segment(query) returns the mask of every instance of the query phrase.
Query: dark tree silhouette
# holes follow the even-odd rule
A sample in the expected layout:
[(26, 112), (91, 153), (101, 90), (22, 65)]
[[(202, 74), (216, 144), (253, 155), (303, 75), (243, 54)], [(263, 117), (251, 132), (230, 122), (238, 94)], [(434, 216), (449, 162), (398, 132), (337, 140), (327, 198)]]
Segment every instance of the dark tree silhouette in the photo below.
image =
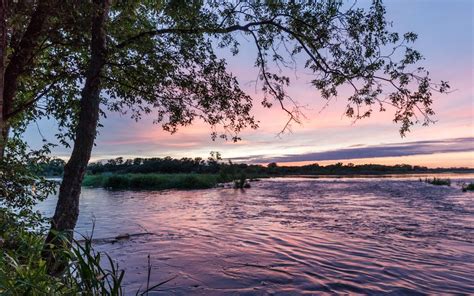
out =
[[(52, 30), (55, 26), (47, 22), (52, 18), (53, 7), (57, 5), (57, 1), (53, 0), (47, 1), (33, 1), (30, 5), (22, 1), (14, 1), (2, 0), (0, 4), (0, 161), (4, 154), (10, 128), (16, 116), (35, 103), (44, 96), (41, 89), (44, 83), (48, 83), (49, 79), (42, 77), (42, 82), (32, 82), (27, 80), (32, 78), (33, 68), (42, 68), (37, 62), (43, 53), (42, 46), (48, 30)], [(26, 81), (31, 82), (27, 85), (23, 85)], [(57, 61), (53, 57), (51, 60)]]

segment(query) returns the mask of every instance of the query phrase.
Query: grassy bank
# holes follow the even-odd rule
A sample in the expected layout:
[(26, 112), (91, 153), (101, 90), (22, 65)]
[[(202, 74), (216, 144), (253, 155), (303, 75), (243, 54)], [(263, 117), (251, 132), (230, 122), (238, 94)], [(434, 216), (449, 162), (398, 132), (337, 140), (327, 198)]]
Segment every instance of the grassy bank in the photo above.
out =
[[(70, 245), (60, 233), (56, 238), (64, 242), (54, 252), (54, 256), (61, 259), (65, 264), (65, 269), (61, 274), (54, 276), (50, 275), (47, 270), (47, 264), (42, 255), (47, 230), (38, 226), (43, 220), (39, 217), (32, 217), (28, 219), (0, 206), (0, 295), (56, 296), (65, 295), (90, 295), (121, 296), (125, 294), (122, 284), (125, 271), (118, 266), (107, 253), (95, 251), (91, 237), (79, 235), (79, 240), (73, 240)], [(173, 277), (158, 283), (152, 283), (148, 280), (145, 286), (138, 289), (134, 295), (148, 295), (149, 292), (174, 279)], [(152, 269), (149, 261), (146, 272), (149, 280)]]
[[(121, 284), (123, 274), (106, 254), (102, 254), (94, 251), (90, 239), (81, 244), (74, 242), (71, 248), (65, 247), (54, 254), (63, 258), (67, 263), (64, 273), (59, 276), (48, 275), (46, 263), (41, 254), (45, 237), (45, 233), (41, 231), (33, 231), (25, 224), (19, 223), (16, 215), (0, 208), (0, 253), (0, 295), (92, 295), (123, 295)], [(107, 268), (102, 267), (108, 264)], [(105, 259), (103, 264), (101, 259)]]
[(129, 189), (138, 190), (142, 189), (147, 190), (184, 189), (205, 189), (215, 187), (218, 183), (231, 181), (222, 178), (221, 176), (212, 174), (108, 174), (110, 175), (103, 174), (99, 175), (86, 175), (83, 182), (83, 186), (92, 187), (101, 187), (115, 190), (124, 189)]

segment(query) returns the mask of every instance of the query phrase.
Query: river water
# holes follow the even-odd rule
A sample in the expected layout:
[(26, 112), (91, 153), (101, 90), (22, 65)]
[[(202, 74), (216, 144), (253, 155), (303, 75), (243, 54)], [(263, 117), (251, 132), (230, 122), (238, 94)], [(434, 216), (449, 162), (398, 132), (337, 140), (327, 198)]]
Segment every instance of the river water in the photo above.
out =
[[(134, 295), (136, 290), (147, 285), (148, 255), (151, 264), (150, 285), (171, 279), (150, 295), (308, 295), (361, 294), (419, 295), (428, 294), (474, 294), (474, 193), (463, 193), (458, 182), (474, 181), (474, 175), (452, 176), (453, 186), (435, 186), (418, 181), (417, 177), (389, 178), (275, 178), (252, 183), (252, 188), (246, 190), (218, 189), (187, 191), (109, 191), (101, 189), (83, 189), (79, 221), (76, 231), (88, 235), (95, 223), (94, 239), (97, 250), (108, 252), (126, 273), (124, 281), (127, 294)], [(55, 201), (53, 196), (40, 205), (40, 209), (49, 216), (53, 212)], [(125, 239), (113, 240), (118, 234), (137, 234)]]

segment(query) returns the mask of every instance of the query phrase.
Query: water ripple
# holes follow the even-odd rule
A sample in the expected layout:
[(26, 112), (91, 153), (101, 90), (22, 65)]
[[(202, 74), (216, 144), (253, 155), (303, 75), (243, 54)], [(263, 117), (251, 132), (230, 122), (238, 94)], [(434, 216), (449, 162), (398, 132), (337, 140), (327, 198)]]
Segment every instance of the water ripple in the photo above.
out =
[[(97, 189), (85, 189), (82, 196), (78, 232), (90, 232), (93, 216), (96, 224), (95, 238), (113, 237), (121, 233), (153, 232), (157, 235), (138, 236), (112, 244), (106, 241), (96, 243), (99, 249), (108, 251), (121, 267), (126, 269), (126, 290), (131, 294), (146, 282), (147, 255), (152, 259), (152, 282), (159, 282), (177, 276), (158, 291), (155, 295), (223, 295), (368, 294), (381, 295), (474, 294), (474, 281), (471, 274), (474, 269), (474, 194), (461, 192), (458, 187), (438, 187), (409, 179), (275, 179), (258, 182), (249, 190), (218, 189), (198, 191), (138, 192), (113, 192)], [(50, 214), (56, 199), (52, 198), (40, 207)]]

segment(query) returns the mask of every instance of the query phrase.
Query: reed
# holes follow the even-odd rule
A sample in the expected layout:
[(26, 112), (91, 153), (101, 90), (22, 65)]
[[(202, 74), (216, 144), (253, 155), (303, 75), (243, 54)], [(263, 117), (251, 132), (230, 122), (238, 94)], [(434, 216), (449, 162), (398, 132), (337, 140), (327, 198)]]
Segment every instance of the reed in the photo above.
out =
[(424, 181), (426, 183), (433, 184), (431, 185), (444, 186), (451, 186), (451, 180), (449, 179), (443, 179), (434, 177), (433, 179), (426, 178)]
[(471, 183), (462, 186), (462, 191), (465, 192), (470, 191), (474, 191), (474, 183), (471, 182)]
[[(33, 296), (54, 295), (102, 295), (119, 296), (125, 294), (122, 287), (124, 272), (113, 261), (108, 254), (95, 251), (92, 244), (92, 238), (82, 236), (82, 240), (74, 240), (70, 248), (65, 246), (71, 245), (65, 243), (63, 248), (55, 251), (55, 255), (65, 259), (67, 263), (64, 273), (58, 276), (48, 275), (46, 262), (41, 256), (45, 237), (43, 231), (34, 231), (17, 222), (11, 214), (0, 208), (0, 249), (1, 253), (0, 260), (0, 295), (29, 295)], [(148, 284), (144, 291), (137, 290), (135, 295), (146, 295), (151, 291), (173, 279), (173, 278), (154, 285)], [(60, 234), (57, 239), (62, 239)], [(147, 271), (151, 273), (151, 268)]]
[(154, 190), (177, 189), (202, 189), (213, 188), (220, 182), (225, 182), (229, 180), (222, 180), (219, 175), (209, 174), (111, 174), (107, 175), (86, 175), (83, 182), (83, 186), (92, 187), (101, 187), (114, 190), (123, 190), (127, 189), (136, 190)]
[(95, 252), (90, 239), (79, 242), (73, 240), (72, 247), (58, 250), (57, 256), (64, 256), (67, 260), (67, 267), (61, 276), (48, 275), (46, 262), (41, 255), (43, 248), (45, 235), (40, 231), (34, 231), (17, 222), (8, 212), (0, 209), (0, 232), (2, 257), (0, 255), (0, 295), (7, 295), (123, 295), (122, 286), (123, 273), (107, 254)]

